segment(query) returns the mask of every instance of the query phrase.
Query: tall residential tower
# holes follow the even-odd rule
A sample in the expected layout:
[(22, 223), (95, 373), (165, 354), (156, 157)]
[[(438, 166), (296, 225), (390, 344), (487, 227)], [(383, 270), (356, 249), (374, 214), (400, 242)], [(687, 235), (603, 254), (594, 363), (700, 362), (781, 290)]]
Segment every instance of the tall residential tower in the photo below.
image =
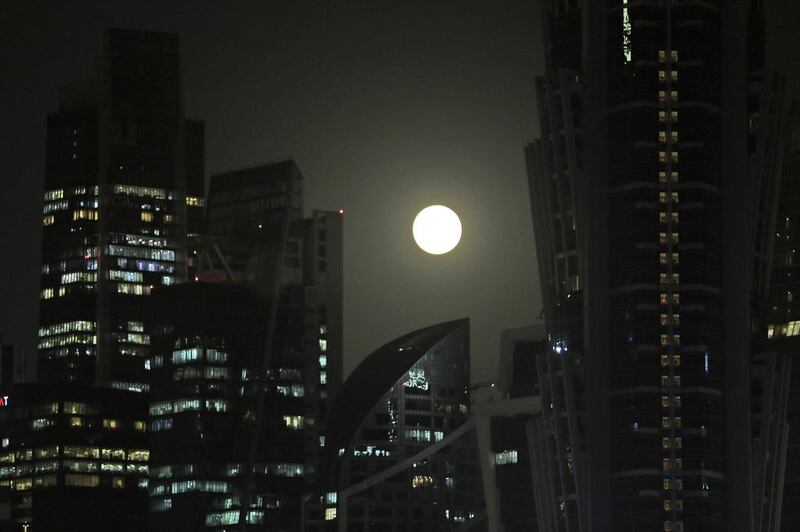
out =
[(769, 453), (757, 452), (768, 443), (757, 420), (771, 418), (759, 410), (768, 403), (751, 399), (752, 362), (766, 336), (764, 313), (775, 202), (774, 124), (781, 107), (781, 81), (764, 72), (762, 16), (760, 2), (668, 0), (653, 1), (542, 1), (547, 73), (536, 81), (542, 137), (527, 147), (534, 224), (546, 322), (551, 344), (541, 388), (549, 422), (538, 425), (534, 445), (552, 446), (554, 459), (541, 455), (540, 471), (548, 468), (554, 481), (536, 494), (560, 516), (546, 530), (756, 531), (772, 494), (761, 492)]

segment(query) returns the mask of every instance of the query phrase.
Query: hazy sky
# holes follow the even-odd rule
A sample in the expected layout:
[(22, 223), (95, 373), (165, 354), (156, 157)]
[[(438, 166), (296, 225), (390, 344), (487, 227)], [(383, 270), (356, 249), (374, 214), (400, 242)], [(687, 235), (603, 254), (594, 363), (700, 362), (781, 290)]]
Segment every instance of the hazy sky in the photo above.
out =
[[(533, 78), (542, 71), (538, 2), (527, 0), (210, 1), (106, 0), (73, 2), (25, 0), (0, 1), (0, 156), (3, 185), (0, 200), (0, 335), (32, 351), (37, 327), (40, 243), (46, 113), (58, 109), (57, 86), (93, 75), (103, 28), (114, 27), (178, 32), (182, 38), (183, 87), (186, 115), (206, 121), (207, 174), (293, 155), (305, 177), (305, 210), (345, 208), (345, 366), (348, 370), (372, 349), (416, 327), (460, 317), (472, 317), (473, 380), (492, 377), (502, 329), (535, 322), (541, 308), (522, 146), (537, 135)], [(464, 229), (462, 244), (448, 256), (432, 257), (415, 248), (410, 226), (417, 211), (434, 202), (448, 205), (461, 216)]]

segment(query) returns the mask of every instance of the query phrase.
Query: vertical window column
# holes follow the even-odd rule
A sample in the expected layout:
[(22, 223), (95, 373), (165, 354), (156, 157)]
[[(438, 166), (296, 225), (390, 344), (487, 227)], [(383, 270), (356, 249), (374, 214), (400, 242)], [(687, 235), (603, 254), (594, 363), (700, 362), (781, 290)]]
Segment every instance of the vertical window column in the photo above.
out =
[(678, 96), (675, 85), (678, 79), (677, 62), (678, 56), (677, 51), (669, 49), (669, 42), (667, 49), (658, 51), (658, 71), (659, 87), (657, 98), (659, 107), (658, 116), (659, 211), (659, 278), (661, 311), (659, 318), (661, 345), (665, 352), (661, 356), (661, 404), (664, 411), (662, 415), (662, 450), (665, 454), (662, 461), (665, 519), (662, 526), (665, 531), (683, 530), (683, 523), (677, 516), (683, 509), (683, 502), (680, 496), (684, 481), (680, 476), (683, 464), (682, 459), (678, 454), (682, 448), (680, 407), (681, 403), (680, 388), (681, 384), (680, 365), (680, 319), (679, 310), (680, 294), (679, 211), (679, 191), (675, 189), (679, 179), (678, 164), (679, 160), (677, 123), (678, 111), (672, 107)]

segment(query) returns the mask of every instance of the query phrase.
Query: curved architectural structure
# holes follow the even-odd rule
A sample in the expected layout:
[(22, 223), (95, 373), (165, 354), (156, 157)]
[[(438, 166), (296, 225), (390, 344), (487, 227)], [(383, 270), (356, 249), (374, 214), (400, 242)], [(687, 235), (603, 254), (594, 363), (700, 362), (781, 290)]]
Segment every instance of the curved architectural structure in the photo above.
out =
[[(438, 324), (411, 332), (383, 345), (363, 360), (353, 371), (344, 384), (331, 410), (326, 433), (326, 445), (332, 453), (349, 446), (359, 426), (381, 397), (426, 354), (451, 334), (463, 328), (468, 343), (469, 319), (465, 318)], [(467, 373), (466, 384), (469, 385), (468, 344), (465, 350), (466, 369)]]
[(475, 440), (469, 413), (469, 320), (459, 319), (418, 330), (386, 344), (367, 357), (352, 373), (343, 386), (329, 418), (326, 439), (329, 461), (329, 489), (315, 523), (309, 523), (311, 530), (381, 531), (416, 530), (455, 530), (474, 517), (483, 504), (475, 500), (481, 496)]

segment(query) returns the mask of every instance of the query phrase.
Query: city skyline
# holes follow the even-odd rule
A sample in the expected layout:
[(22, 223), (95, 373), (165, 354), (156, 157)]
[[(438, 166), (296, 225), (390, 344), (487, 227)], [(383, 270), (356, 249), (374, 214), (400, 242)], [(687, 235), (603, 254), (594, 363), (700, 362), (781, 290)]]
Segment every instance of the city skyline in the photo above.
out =
[[(16, 125), (13, 136), (0, 136), (16, 179), (3, 199), (3, 216), (14, 216), (34, 238), (4, 233), (2, 251), (16, 249), (26, 264), (39, 263), (34, 224), (41, 216), (43, 116), (57, 107), (58, 86), (93, 75), (101, 32), (108, 27), (178, 31), (181, 36), (185, 114), (206, 121), (206, 175), (293, 155), (308, 177), (307, 204), (326, 209), (345, 209), (345, 334), (346, 372), (387, 338), (429, 323), (469, 314), (473, 321), (473, 374), (480, 379), (493, 378), (500, 329), (535, 322), (539, 309), (524, 167), (519, 148), (536, 133), (532, 82), (538, 63), (537, 8), (526, 1), (512, 1), (498, 11), (475, 1), (453, 18), (454, 1), (433, 6), (421, 3), (375, 9), (366, 2), (355, 2), (339, 8), (302, 2), (289, 7), (266, 2), (238, 8), (204, 5), (209, 18), (188, 16), (177, 4), (143, 3), (106, 8), (92, 3), (50, 20), (45, 2), (13, 8), (19, 24), (5, 32), (12, 37), (0, 55), (16, 83), (0, 87), (15, 104), (7, 121)], [(436, 202), (451, 206), (462, 218), (465, 234), (459, 247), (447, 257), (426, 257), (414, 245), (410, 227), (418, 210)], [(21, 307), (0, 316), (0, 330), (22, 350), (30, 349), (36, 318), (29, 301), (38, 291), (38, 281), (22, 263), (3, 268), (0, 285)], [(382, 305), (400, 291), (405, 298)], [(383, 306), (381, 319), (370, 309)]]
[[(783, 0), (607, 0), (417, 1), (390, 6), (364, 0), (216, 4), (90, 3), (60, 14), (43, 0), (7, 9), (17, 22), (0, 54), (12, 82), (0, 84), (0, 149), (8, 177), (0, 211), (0, 532), (126, 529), (286, 530), (452, 530), (552, 532), (777, 532), (797, 528), (800, 461), (800, 267), (795, 259), (800, 240), (800, 37), (784, 19), (800, 19), (800, 7)], [(428, 237), (451, 222), (449, 249), (424, 244), (415, 214), (432, 205)], [(93, 522), (91, 500), (105, 507)]]

